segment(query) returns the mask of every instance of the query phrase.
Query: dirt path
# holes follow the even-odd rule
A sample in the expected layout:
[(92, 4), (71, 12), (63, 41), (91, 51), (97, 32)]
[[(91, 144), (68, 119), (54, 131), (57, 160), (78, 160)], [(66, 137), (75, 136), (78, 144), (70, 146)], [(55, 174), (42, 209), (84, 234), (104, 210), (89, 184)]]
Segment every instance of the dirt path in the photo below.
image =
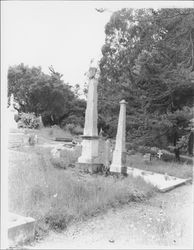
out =
[(63, 233), (58, 234), (51, 232), (49, 236), (41, 242), (37, 243), (30, 247), (26, 247), (30, 249), (100, 249), (157, 249), (166, 248), (171, 249), (175, 248), (182, 249), (193, 249), (193, 245), (192, 241), (193, 235), (193, 187), (190, 183), (177, 188), (167, 193), (159, 193), (148, 201), (141, 203), (132, 203), (121, 208), (113, 209), (110, 210), (105, 214), (94, 217), (84, 222), (77, 223), (69, 227), (69, 229)]

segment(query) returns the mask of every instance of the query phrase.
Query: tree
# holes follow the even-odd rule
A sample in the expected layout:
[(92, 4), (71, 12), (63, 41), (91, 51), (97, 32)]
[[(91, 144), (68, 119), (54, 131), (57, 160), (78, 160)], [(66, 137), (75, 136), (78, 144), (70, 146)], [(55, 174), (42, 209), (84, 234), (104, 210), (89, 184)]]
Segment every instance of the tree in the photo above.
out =
[[(53, 67), (49, 67), (50, 75), (48, 75), (42, 72), (40, 67), (33, 67), (31, 68), (22, 64), (16, 66), (10, 67), (8, 71), (8, 97), (13, 93), (16, 101), (19, 103), (21, 112), (34, 112), (36, 116), (41, 114), (46, 124), (60, 124), (62, 120), (66, 118), (78, 109), (79, 111), (84, 105), (79, 106), (81, 101), (76, 97), (69, 84), (65, 84), (62, 79), (62, 75), (55, 71)], [(80, 112), (80, 115), (83, 115), (83, 112)]]
[[(189, 107), (192, 107), (193, 99), (193, 86), (191, 77), (193, 70), (194, 14), (193, 9), (163, 9), (159, 10), (147, 9), (122, 9), (112, 15), (105, 29), (106, 37), (105, 44), (102, 48), (102, 52), (103, 56), (100, 62), (101, 73), (99, 87), (99, 96), (100, 112), (106, 121), (109, 122), (110, 117), (118, 116), (118, 110), (119, 102), (123, 97), (128, 101), (127, 114), (127, 129), (128, 139), (147, 145), (152, 145), (161, 146), (160, 138), (165, 136), (166, 140), (162, 146), (166, 148), (168, 143), (172, 143), (173, 140), (177, 142), (181, 135), (178, 128), (180, 122), (172, 122), (170, 116), (177, 116), (174, 120), (179, 121), (179, 116), (184, 108), (187, 113), (187, 119), (189, 119), (191, 113)], [(174, 134), (174, 139), (170, 139), (175, 129), (179, 132)]]

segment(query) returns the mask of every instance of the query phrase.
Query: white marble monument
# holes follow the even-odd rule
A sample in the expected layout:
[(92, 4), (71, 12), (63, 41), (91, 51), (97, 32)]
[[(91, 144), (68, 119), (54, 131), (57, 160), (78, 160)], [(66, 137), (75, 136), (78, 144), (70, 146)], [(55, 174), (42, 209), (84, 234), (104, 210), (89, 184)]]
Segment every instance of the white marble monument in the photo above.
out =
[(116, 141), (115, 148), (113, 154), (113, 158), (112, 162), (110, 166), (110, 172), (114, 173), (118, 173), (127, 174), (126, 159), (126, 145), (125, 147), (126, 139), (126, 106), (127, 102), (125, 100), (121, 100), (123, 101), (120, 101), (120, 109), (118, 125), (117, 130)]
[(90, 172), (97, 172), (101, 165), (99, 158), (99, 139), (97, 125), (98, 114), (97, 111), (97, 89), (98, 81), (95, 76), (96, 76), (97, 69), (94, 67), (90, 67), (89, 72), (89, 84), (87, 100), (87, 106), (85, 115), (85, 119), (84, 134), (82, 137), (83, 141), (82, 142), (82, 153), (80, 157), (78, 158), (78, 162), (77, 164), (86, 169)]
[(14, 130), (18, 128), (17, 122), (15, 120), (15, 116), (19, 114), (18, 113), (16, 109), (14, 107), (15, 101), (14, 103), (14, 98), (13, 93), (10, 98), (10, 105), (8, 109), (8, 125), (9, 131), (12, 130)]

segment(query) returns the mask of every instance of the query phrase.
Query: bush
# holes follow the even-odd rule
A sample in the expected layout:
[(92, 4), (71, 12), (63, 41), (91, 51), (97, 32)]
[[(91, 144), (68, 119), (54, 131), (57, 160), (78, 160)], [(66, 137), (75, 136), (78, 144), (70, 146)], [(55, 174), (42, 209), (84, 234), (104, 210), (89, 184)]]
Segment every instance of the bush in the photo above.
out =
[(69, 131), (72, 135), (73, 133), (73, 131), (75, 127), (75, 125), (71, 123), (72, 124), (66, 124), (65, 126), (65, 130)]
[(144, 154), (151, 153), (151, 148), (146, 146), (139, 146), (138, 148), (138, 152), (144, 155)]
[(38, 141), (37, 137), (38, 136), (34, 134), (30, 134), (29, 137), (28, 142), (30, 146), (34, 146), (37, 142)]
[(78, 126), (75, 126), (73, 130), (73, 134), (78, 135), (82, 135), (83, 133), (83, 128), (81, 126), (77, 125)]
[(71, 124), (67, 124), (64, 129), (72, 134), (76, 135), (80, 135), (83, 134), (83, 129), (80, 125), (76, 125), (72, 123)]
[(37, 129), (41, 126), (40, 121), (41, 120), (37, 117), (36, 117), (34, 113), (21, 113), (20, 115), (20, 119), (18, 123), (18, 127), (21, 128)]
[(75, 126), (78, 126), (83, 127), (84, 125), (84, 116), (70, 115), (69, 117), (62, 120), (60, 124), (61, 128), (65, 128), (67, 125), (72, 124)]
[(58, 232), (60, 232), (65, 229), (66, 229), (68, 224), (72, 219), (73, 216), (67, 216), (69, 215), (63, 212), (57, 211), (53, 210), (55, 211), (50, 211), (45, 217), (45, 223), (49, 225), (49, 228)]
[(51, 162), (53, 166), (57, 168), (61, 168), (66, 169), (67, 168), (67, 164), (65, 160), (66, 159), (56, 158), (51, 158)]

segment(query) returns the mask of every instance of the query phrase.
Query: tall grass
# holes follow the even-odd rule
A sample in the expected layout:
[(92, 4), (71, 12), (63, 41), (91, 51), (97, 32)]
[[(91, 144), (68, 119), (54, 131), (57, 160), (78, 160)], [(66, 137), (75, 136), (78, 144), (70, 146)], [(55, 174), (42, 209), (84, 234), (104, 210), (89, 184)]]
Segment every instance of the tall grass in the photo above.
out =
[(41, 138), (45, 138), (46, 140), (51, 139), (55, 139), (57, 137), (72, 138), (72, 134), (68, 130), (64, 130), (57, 126), (52, 126), (54, 127), (45, 127), (38, 130), (36, 130), (36, 132)]
[(133, 201), (139, 201), (149, 196), (154, 192), (152, 187), (140, 179), (134, 179), (129, 177), (125, 178), (118, 178), (110, 176), (107, 177), (95, 175), (87, 175), (79, 172), (76, 168), (63, 170), (54, 168), (50, 159), (49, 151), (43, 150), (37, 152), (25, 153), (12, 151), (10, 155), (9, 182), (9, 208), (10, 212), (14, 212), (26, 216), (32, 216), (38, 221), (37, 230), (39, 233), (46, 232), (50, 229), (60, 230), (65, 228), (71, 221), (83, 219), (87, 217), (106, 210), (110, 207), (115, 206)]
[(135, 155), (132, 155), (127, 157), (127, 166), (128, 166), (141, 169), (155, 172), (163, 174), (167, 173), (169, 175), (174, 176), (180, 178), (192, 178), (193, 176), (193, 167), (191, 164), (172, 162), (165, 162), (161, 160), (152, 160), (151, 162), (147, 163), (146, 164), (143, 160), (143, 156), (142, 156), (139, 154)]

